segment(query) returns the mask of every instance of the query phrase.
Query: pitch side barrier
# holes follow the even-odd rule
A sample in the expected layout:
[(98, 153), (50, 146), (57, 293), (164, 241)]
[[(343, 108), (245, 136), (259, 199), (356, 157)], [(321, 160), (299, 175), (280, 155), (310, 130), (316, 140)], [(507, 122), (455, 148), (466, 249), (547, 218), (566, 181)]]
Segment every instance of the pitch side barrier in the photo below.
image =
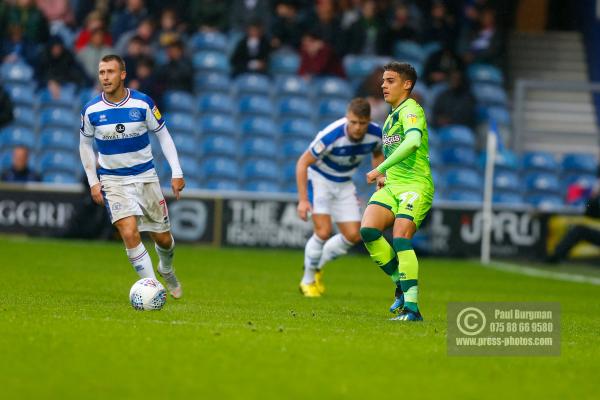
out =
[[(241, 192), (220, 192), (189, 189), (178, 202), (168, 195), (170, 189), (165, 188), (173, 233), (177, 241), (222, 246), (270, 248), (303, 248), (312, 231), (312, 225), (299, 219), (296, 214), (296, 196), (291, 194)], [(88, 189), (80, 185), (50, 185), (38, 183), (22, 185), (0, 184), (0, 233), (53, 237), (63, 237), (73, 226), (94, 228), (96, 224), (106, 224), (106, 220), (95, 215), (86, 216), (89, 210), (102, 212), (101, 207), (91, 204)], [(495, 258), (522, 258), (539, 259), (564, 235), (570, 223), (583, 221), (579, 209), (566, 209), (540, 212), (526, 205), (511, 207), (494, 207), (491, 240), (491, 255)], [(482, 219), (481, 204), (434, 201), (432, 210), (413, 241), (418, 251), (435, 256), (479, 257), (482, 232)], [(598, 255), (588, 248), (582, 254), (586, 256)]]

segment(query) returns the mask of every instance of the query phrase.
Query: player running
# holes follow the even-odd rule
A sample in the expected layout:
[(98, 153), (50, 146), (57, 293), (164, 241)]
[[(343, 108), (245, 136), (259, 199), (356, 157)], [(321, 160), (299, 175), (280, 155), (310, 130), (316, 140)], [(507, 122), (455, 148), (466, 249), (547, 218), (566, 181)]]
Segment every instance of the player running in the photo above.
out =
[[(393, 107), (383, 126), (383, 150), (386, 160), (367, 174), (367, 181), (371, 184), (385, 175), (385, 185), (373, 194), (363, 216), (360, 232), (362, 238), (373, 260), (396, 284), (396, 298), (389, 310), (393, 313), (399, 311), (394, 320), (421, 321), (422, 317), (419, 311), (417, 298), (418, 292), (418, 261), (412, 246), (411, 239), (431, 207), (434, 191), (428, 156), (428, 133), (424, 112), (421, 106), (409, 96), (417, 80), (416, 72), (412, 66), (406, 63), (392, 62), (384, 66), (383, 82), (382, 86), (384, 100)], [(382, 231), (393, 225), (393, 247), (382, 235)]]
[[(355, 98), (349, 103), (346, 116), (332, 123), (319, 132), (307, 151), (302, 154), (297, 163), (296, 174), (299, 201), (297, 210), (300, 218), (306, 220), (311, 217), (314, 227), (314, 233), (305, 245), (304, 275), (300, 284), (300, 290), (303, 295), (309, 297), (319, 297), (325, 290), (322, 279), (322, 268), (328, 262), (346, 253), (360, 238), (359, 232), (361, 215), (356, 190), (351, 178), (366, 155), (372, 154), (373, 168), (383, 161), (381, 134), (380, 127), (370, 121), (370, 105), (364, 98)], [(340, 233), (330, 237), (332, 232), (332, 218), (336, 223)]]
[[(155, 133), (172, 172), (171, 184), (174, 195), (178, 199), (185, 185), (175, 146), (158, 109), (151, 98), (140, 92), (125, 88), (124, 81), (126, 76), (124, 60), (116, 55), (106, 55), (99, 62), (99, 81), (104, 91), (85, 105), (81, 112), (80, 155), (91, 190), (91, 196), (96, 203), (105, 205), (111, 220), (123, 239), (130, 262), (141, 278), (156, 278), (151, 259), (141, 240), (139, 231), (149, 231), (159, 258), (158, 271), (165, 281), (169, 291), (174, 298), (182, 297), (182, 288), (173, 270), (174, 241), (171, 234), (167, 208), (154, 167), (149, 137), (149, 130)], [(99, 154), (97, 159), (100, 167), (96, 168), (96, 159), (92, 144), (94, 140)]]

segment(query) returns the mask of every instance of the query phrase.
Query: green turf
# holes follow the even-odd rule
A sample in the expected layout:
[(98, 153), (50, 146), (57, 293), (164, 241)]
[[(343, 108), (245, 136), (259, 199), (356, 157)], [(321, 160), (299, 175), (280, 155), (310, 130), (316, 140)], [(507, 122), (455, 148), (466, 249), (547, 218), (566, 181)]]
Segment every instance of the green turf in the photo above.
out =
[[(365, 256), (347, 256), (327, 266), (325, 277), (329, 292), (321, 299), (303, 299), (297, 291), (302, 254), (296, 251), (266, 251), (177, 246), (176, 267), (185, 288), (185, 299), (178, 302), (170, 300), (161, 312), (136, 312), (129, 306), (127, 294), (136, 277), (119, 243), (52, 241), (0, 237), (3, 285), (0, 294), (0, 397), (37, 399), (184, 398), (212, 399), (405, 398), (483, 399), (487, 398), (576, 399), (597, 398), (597, 377), (600, 354), (600, 287), (528, 277), (487, 269), (467, 261), (424, 259), (420, 269), (420, 303), (426, 322), (418, 324), (398, 324), (387, 320), (393, 285)], [(559, 301), (562, 305), (562, 354), (558, 357), (448, 357), (446, 351), (446, 303), (452, 301)]]

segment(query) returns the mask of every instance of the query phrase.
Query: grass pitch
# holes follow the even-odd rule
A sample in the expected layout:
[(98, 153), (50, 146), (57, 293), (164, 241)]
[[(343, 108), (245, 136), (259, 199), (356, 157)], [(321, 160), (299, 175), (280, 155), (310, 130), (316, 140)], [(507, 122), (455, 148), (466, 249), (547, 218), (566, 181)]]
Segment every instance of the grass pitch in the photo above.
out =
[[(597, 398), (597, 375), (600, 356), (600, 290), (598, 286), (528, 277), (482, 268), (475, 262), (433, 259), (420, 260), (420, 305), (426, 321), (419, 324), (398, 324), (388, 320), (393, 285), (366, 256), (346, 256), (325, 267), (326, 296), (316, 300), (300, 297), (297, 287), (301, 273), (302, 253), (297, 251), (273, 251), (222, 249), (177, 245), (176, 267), (186, 295), (181, 301), (169, 300), (161, 312), (136, 312), (128, 304), (129, 287), (137, 279), (120, 244), (24, 239), (0, 236), (3, 288), (0, 292), (0, 391), (2, 398), (61, 399), (201, 398), (205, 399), (410, 398), (527, 398), (534, 399)], [(562, 307), (562, 354), (558, 357), (448, 357), (446, 346), (446, 303), (452, 301), (558, 301)]]

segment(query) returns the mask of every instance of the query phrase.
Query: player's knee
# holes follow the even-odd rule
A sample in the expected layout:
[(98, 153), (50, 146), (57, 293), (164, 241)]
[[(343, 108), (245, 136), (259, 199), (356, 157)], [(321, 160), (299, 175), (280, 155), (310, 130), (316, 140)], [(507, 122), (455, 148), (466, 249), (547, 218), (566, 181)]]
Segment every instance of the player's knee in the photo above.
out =
[(362, 238), (363, 242), (371, 242), (376, 240), (382, 236), (382, 232), (379, 229), (367, 227), (363, 227), (361, 228), (360, 229), (360, 237)]
[(350, 234), (344, 234), (344, 239), (348, 242), (354, 244), (355, 244), (361, 241), (361, 236), (358, 230), (357, 231), (349, 233)]
[(165, 234), (158, 235), (153, 239), (155, 239), (155, 243), (160, 247), (164, 249), (169, 249), (172, 247), (174, 240), (173, 242), (172, 236), (169, 233)]
[(328, 240), (330, 238), (331, 234), (331, 228), (329, 227), (317, 227), (319, 228), (315, 228), (315, 232), (314, 232), (318, 238), (324, 241)]

